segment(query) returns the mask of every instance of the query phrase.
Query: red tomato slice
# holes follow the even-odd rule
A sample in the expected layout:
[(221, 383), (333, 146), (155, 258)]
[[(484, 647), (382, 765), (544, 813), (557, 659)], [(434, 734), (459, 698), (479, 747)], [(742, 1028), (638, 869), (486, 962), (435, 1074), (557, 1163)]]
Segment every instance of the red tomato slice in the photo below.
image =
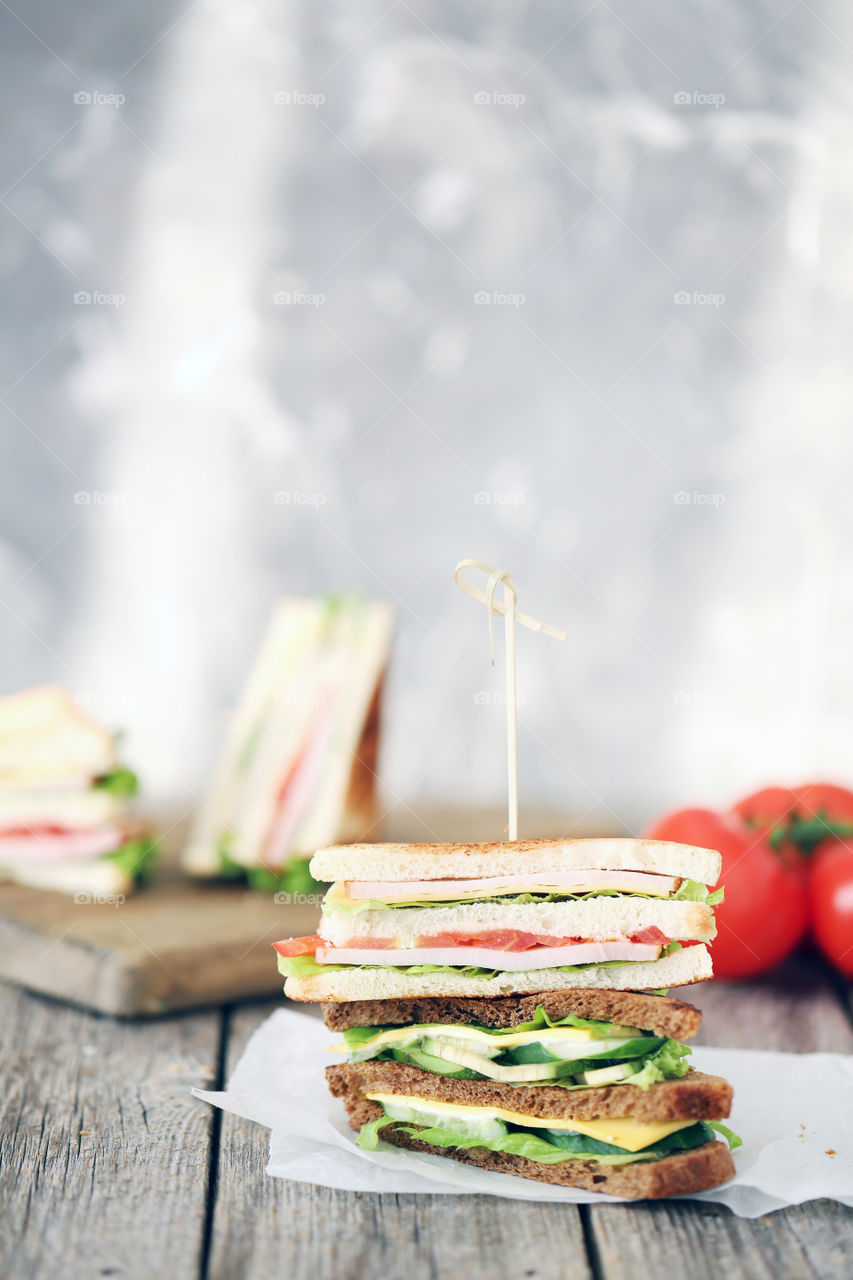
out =
[(318, 947), (327, 945), (319, 935), (304, 936), (306, 937), (286, 939), (272, 944), (278, 953), (284, 957), (291, 957), (303, 955), (313, 955)]
[(0, 838), (15, 838), (45, 836), (61, 836), (69, 834), (76, 829), (52, 825), (33, 825), (24, 827), (10, 828), (4, 828), (0, 834)]
[(636, 943), (666, 945), (669, 941), (665, 934), (656, 926), (649, 926), (638, 932), (629, 935), (629, 941)]
[(760, 832), (745, 830), (736, 818), (697, 808), (681, 810), (666, 816), (655, 823), (645, 833), (648, 838), (680, 842), (716, 850), (723, 856), (721, 882), (725, 887), (725, 900), (714, 909), (719, 933), (710, 945), (715, 975), (724, 978), (741, 978), (761, 973), (773, 967), (793, 950), (806, 931), (807, 907), (801, 876), (797, 868), (787, 865), (769, 845)]
[(853, 841), (830, 838), (818, 845), (814, 852), (809, 885), (812, 929), (816, 940), (825, 955), (836, 968), (846, 975), (853, 976)]
[[(346, 941), (342, 946), (353, 949), (394, 949), (396, 946), (396, 940), (392, 938), (384, 938), (370, 937), (362, 938), (356, 937)], [(329, 948), (332, 944), (324, 941), (323, 945)]]
[(503, 951), (523, 951), (538, 946), (554, 946), (565, 945), (576, 939), (539, 935), (517, 930), (485, 930), (466, 933), (462, 931), (448, 932), (420, 937), (417, 945), (421, 947), (445, 947), (474, 946)]

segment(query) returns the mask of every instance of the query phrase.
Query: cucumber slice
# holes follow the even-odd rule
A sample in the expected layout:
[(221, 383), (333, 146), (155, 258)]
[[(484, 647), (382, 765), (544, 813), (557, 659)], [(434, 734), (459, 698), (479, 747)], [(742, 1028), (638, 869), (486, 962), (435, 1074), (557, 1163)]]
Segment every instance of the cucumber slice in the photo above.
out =
[(578, 1083), (588, 1085), (606, 1085), (621, 1082), (637, 1072), (641, 1068), (631, 1063), (620, 1063), (604, 1068), (599, 1068), (579, 1073), (575, 1078)]
[(565, 1073), (559, 1069), (561, 1065), (555, 1062), (523, 1064), (511, 1066), (500, 1066), (489, 1059), (456, 1046), (447, 1045), (442, 1041), (425, 1038), (422, 1047), (424, 1053), (472, 1070), (489, 1079), (501, 1082), (526, 1082), (555, 1080)]
[(583, 1043), (566, 1043), (543, 1034), (534, 1042), (530, 1042), (516, 1048), (507, 1048), (505, 1056), (517, 1062), (539, 1062), (551, 1060), (568, 1061), (602, 1058), (609, 1059), (633, 1056), (629, 1047), (633, 1045), (646, 1056), (656, 1043), (643, 1038), (640, 1042), (620, 1039), (600, 1039)]

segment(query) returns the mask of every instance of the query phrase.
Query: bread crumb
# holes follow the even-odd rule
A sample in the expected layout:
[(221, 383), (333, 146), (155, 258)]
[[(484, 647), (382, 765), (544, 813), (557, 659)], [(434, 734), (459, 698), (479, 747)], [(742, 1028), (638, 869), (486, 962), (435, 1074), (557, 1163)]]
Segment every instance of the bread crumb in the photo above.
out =
[(831, 1158), (836, 1157), (837, 1153), (835, 1149), (828, 1149), (824, 1152)]

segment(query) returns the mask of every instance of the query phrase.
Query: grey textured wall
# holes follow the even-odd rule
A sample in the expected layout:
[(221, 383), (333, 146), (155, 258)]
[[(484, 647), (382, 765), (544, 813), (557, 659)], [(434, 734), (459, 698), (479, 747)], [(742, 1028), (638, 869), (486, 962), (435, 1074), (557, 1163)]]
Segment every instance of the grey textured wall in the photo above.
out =
[(502, 687), (487, 663), (486, 617), (451, 585), (456, 559), (476, 554), (514, 572), (522, 607), (566, 628), (567, 644), (520, 634), (521, 800), (638, 823), (664, 803), (723, 798), (753, 781), (851, 769), (851, 406), (853, 19), (843, 0), (605, 4), (250, 2), (156, 0), (144, 6), (18, 2), (3, 9), (2, 340), (2, 688), (59, 678), (128, 735), (128, 751), (158, 794), (188, 801), (202, 780), (271, 604), (280, 593), (357, 587), (398, 601), (400, 626), (387, 718), (385, 780), (393, 797), (503, 798), (503, 708), (474, 695)]

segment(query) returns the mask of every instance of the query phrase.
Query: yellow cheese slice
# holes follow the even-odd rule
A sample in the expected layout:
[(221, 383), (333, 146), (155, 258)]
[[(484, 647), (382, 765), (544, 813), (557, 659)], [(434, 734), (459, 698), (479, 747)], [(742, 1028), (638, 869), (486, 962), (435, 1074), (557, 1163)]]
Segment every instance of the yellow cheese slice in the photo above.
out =
[(632, 1118), (585, 1120), (566, 1119), (559, 1117), (536, 1117), (502, 1107), (463, 1106), (416, 1097), (381, 1093), (366, 1093), (365, 1098), (379, 1103), (401, 1106), (425, 1112), (429, 1117), (469, 1119), (498, 1119), (529, 1128), (544, 1128), (578, 1133), (622, 1148), (631, 1152), (637, 1152), (677, 1131), (692, 1126), (695, 1120), (640, 1122)]

